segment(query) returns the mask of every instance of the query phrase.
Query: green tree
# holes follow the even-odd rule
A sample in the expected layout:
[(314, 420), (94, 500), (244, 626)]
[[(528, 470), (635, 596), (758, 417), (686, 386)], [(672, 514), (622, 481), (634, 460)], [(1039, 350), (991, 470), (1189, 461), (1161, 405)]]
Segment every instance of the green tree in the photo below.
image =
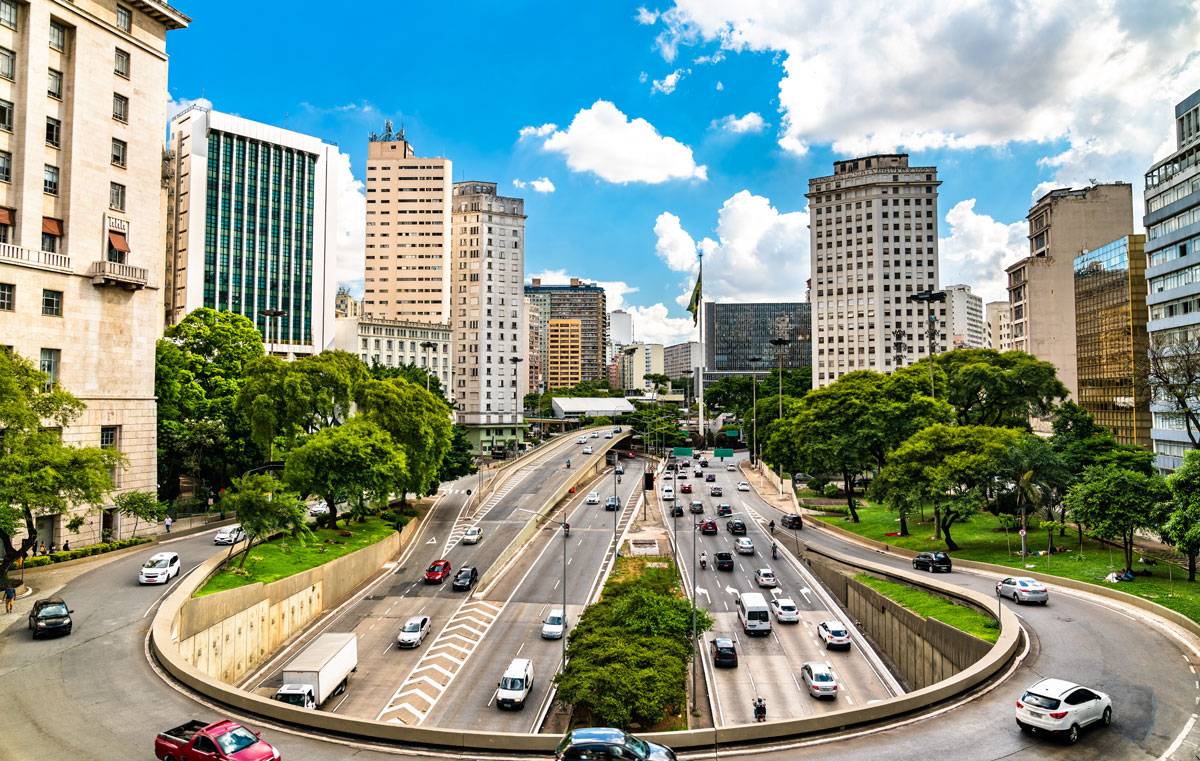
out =
[(1146, 474), (1109, 465), (1089, 468), (1078, 482), (1068, 490), (1065, 501), (1070, 515), (1074, 520), (1087, 526), (1091, 532), (1103, 538), (1121, 542), (1124, 551), (1125, 571), (1129, 573), (1132, 569), (1134, 539), (1137, 531), (1155, 527), (1156, 518), (1160, 511), (1159, 504), (1170, 499), (1171, 494), (1163, 478), (1155, 474)]
[(664, 393), (669, 386), (670, 382), (670, 378), (666, 374), (654, 373), (647, 373), (643, 375), (644, 382), (652, 384), (653, 390), (657, 393)]
[(134, 518), (134, 524), (132, 534), (135, 536), (139, 522), (144, 521), (152, 525), (163, 519), (167, 513), (167, 507), (165, 503), (160, 502), (154, 493), (138, 491), (130, 491), (117, 494), (114, 498), (115, 509), (123, 516)]
[[(1037, 435), (1028, 433), (1021, 436), (1006, 455), (1006, 467), (1003, 479), (1012, 485), (1012, 492), (1021, 521), (1020, 527), (1027, 530), (1029, 513), (1044, 510), (1047, 520), (1058, 523), (1056, 514), (1066, 490), (1073, 480), (1062, 459), (1049, 442)], [(1022, 555), (1027, 553), (1027, 542), (1022, 537)]]
[(421, 387), (400, 378), (386, 380), (369, 380), (359, 385), (356, 392), (358, 408), (362, 416), (387, 431), (405, 456), (406, 474), (398, 485), (402, 503), (406, 503), (407, 493), (423, 496), (436, 490), (442, 463), (451, 446), (452, 430), (448, 407), (444, 401)]
[(374, 361), (368, 371), (369, 377), (378, 380), (384, 380), (399, 378), (424, 388), (428, 380), (429, 386), (429, 391), (440, 396), (444, 396), (441, 381), (436, 371), (431, 371), (411, 363), (405, 365), (391, 366), (386, 366)]
[(1153, 453), (1138, 446), (1119, 444), (1110, 430), (1097, 424), (1091, 414), (1074, 402), (1066, 401), (1056, 407), (1053, 425), (1054, 433), (1050, 440), (1051, 446), (1061, 457), (1065, 468), (1075, 476), (1080, 476), (1088, 467), (1112, 465), (1149, 474), (1156, 472)]
[(440, 474), (438, 478), (439, 483), (453, 481), (476, 472), (477, 468), (474, 464), (474, 457), (466, 426), (455, 423), (452, 428), (452, 438), (450, 448), (443, 460)]
[(235, 513), (240, 524), (249, 537), (238, 567), (243, 567), (251, 548), (257, 540), (260, 544), (276, 533), (287, 531), (300, 538), (312, 536), (306, 524), (307, 514), (306, 506), (296, 493), (290, 492), (272, 475), (258, 472), (233, 481), (233, 488), (225, 498), (225, 505)]
[(276, 356), (267, 355), (248, 361), (245, 370), (245, 379), (236, 400), (236, 411), (248, 418), (252, 440), (269, 460), (274, 460), (274, 446), (277, 438), (282, 438), (285, 451), (293, 445), (307, 411), (306, 389), (301, 387), (300, 378), (292, 369), (291, 364)]
[[(327, 350), (313, 356), (301, 358), (292, 363), (292, 371), (301, 378), (300, 389), (308, 405), (300, 424), (303, 431), (310, 434), (327, 427), (339, 425), (349, 418), (354, 400), (353, 393), (358, 384), (372, 376), (359, 358), (349, 352), (337, 350)], [(440, 383), (436, 386), (431, 385), (431, 391), (441, 394)], [(436, 380), (436, 375), (430, 374), (431, 380)]]
[(1191, 450), (1186, 453), (1182, 464), (1166, 480), (1172, 499), (1160, 506), (1160, 514), (1155, 522), (1160, 526), (1159, 533), (1164, 542), (1168, 543), (1188, 559), (1188, 582), (1196, 581), (1197, 558), (1200, 554), (1200, 450)]
[(1001, 426), (1028, 429), (1030, 416), (1047, 416), (1053, 411), (1055, 400), (1068, 396), (1067, 388), (1057, 379), (1054, 365), (1020, 351), (998, 352), (992, 349), (960, 349), (939, 354), (934, 358), (939, 398), (946, 398), (955, 409), (959, 425)]
[(40, 371), (28, 360), (12, 352), (0, 350), (0, 546), (4, 550), (0, 563), (0, 581), (6, 579), (9, 569), (37, 543), (36, 519), (40, 516), (64, 514), (78, 506), (100, 503), (112, 488), (111, 469), (125, 464), (125, 458), (113, 450), (65, 445), (61, 439), (61, 430), (79, 416), (85, 407), (79, 400), (56, 384), (51, 385), (48, 376)]

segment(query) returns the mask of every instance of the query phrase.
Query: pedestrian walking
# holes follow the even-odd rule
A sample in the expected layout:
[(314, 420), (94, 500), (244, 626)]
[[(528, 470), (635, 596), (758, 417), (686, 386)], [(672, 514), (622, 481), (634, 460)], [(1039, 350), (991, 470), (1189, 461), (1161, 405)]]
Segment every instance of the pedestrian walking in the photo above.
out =
[(5, 612), (7, 613), (12, 612), (15, 596), (15, 589), (11, 581), (7, 581), (5, 587), (4, 595), (5, 601)]
[(172, 520), (170, 516), (166, 516), (164, 521), (165, 525), (166, 533), (169, 534), (171, 530)]

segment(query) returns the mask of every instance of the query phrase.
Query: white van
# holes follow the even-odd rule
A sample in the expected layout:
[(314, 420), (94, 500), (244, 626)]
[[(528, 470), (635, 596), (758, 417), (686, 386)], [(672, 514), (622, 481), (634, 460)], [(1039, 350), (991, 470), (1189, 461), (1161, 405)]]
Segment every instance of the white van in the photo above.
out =
[(496, 699), (498, 708), (523, 708), (531, 692), (534, 675), (534, 669), (532, 660), (518, 658), (511, 661), (498, 685)]
[(757, 592), (745, 592), (739, 595), (736, 605), (738, 617), (746, 635), (759, 634), (765, 635), (771, 632), (771, 624), (769, 610), (763, 595)]

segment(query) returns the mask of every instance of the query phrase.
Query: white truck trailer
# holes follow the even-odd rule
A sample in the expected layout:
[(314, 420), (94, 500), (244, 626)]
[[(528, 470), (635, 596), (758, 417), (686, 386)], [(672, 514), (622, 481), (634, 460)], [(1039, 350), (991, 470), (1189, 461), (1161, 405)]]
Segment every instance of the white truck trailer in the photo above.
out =
[(274, 696), (275, 700), (310, 709), (318, 709), (333, 695), (341, 694), (345, 690), (350, 674), (357, 669), (357, 636), (353, 633), (327, 633), (319, 636), (283, 670), (283, 684)]

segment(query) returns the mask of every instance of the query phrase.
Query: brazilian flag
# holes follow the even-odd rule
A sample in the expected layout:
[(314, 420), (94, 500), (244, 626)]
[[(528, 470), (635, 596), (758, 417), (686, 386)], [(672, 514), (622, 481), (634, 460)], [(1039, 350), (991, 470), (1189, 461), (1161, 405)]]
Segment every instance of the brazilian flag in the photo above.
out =
[(688, 306), (687, 311), (691, 313), (693, 317), (693, 325), (698, 324), (698, 312), (700, 303), (702, 287), (702, 273), (699, 274)]

